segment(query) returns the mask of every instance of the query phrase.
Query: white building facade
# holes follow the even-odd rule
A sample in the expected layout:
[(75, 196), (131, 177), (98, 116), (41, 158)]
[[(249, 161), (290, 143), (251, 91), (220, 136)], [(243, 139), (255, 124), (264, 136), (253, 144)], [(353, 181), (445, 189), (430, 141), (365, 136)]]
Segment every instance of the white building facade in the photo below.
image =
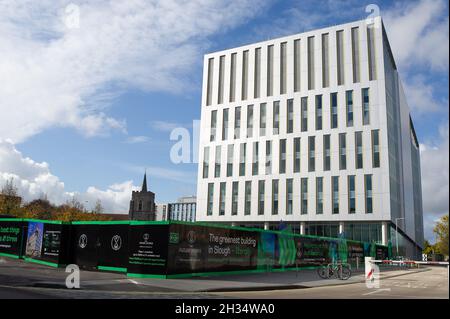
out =
[(350, 239), (393, 244), (393, 255), (418, 256), (423, 240), (423, 221), (419, 148), (409, 110), (381, 18), (377, 17), (370, 22), (365, 20), (303, 33), (204, 55), (204, 64), (197, 194), (197, 221), (214, 222), (277, 229), (281, 221), (298, 233), (335, 237), (340, 235)]

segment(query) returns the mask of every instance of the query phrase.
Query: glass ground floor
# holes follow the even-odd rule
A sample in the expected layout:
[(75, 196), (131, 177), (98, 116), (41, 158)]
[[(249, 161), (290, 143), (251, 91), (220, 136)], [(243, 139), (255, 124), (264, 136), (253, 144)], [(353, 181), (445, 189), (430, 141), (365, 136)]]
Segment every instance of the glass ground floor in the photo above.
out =
[(231, 224), (237, 226), (259, 228), (270, 230), (287, 230), (298, 234), (319, 236), (328, 237), (337, 237), (366, 242), (373, 242), (385, 245), (391, 245), (393, 256), (400, 256), (415, 259), (421, 259), (422, 249), (419, 244), (410, 239), (400, 228), (396, 231), (395, 225), (389, 221), (362, 222), (358, 221), (347, 221), (343, 222), (280, 222), (236, 223)]

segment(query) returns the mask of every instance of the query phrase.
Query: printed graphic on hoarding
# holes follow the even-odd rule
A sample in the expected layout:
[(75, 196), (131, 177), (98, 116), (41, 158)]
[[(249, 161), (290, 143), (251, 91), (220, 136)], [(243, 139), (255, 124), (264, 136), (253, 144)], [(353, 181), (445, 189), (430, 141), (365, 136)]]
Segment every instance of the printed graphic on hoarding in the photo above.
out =
[(168, 225), (130, 225), (129, 240), (128, 269), (128, 273), (155, 274), (166, 274), (167, 253), (169, 238), (168, 229)]
[(44, 233), (43, 254), (44, 256), (55, 257), (59, 257), (60, 252), (61, 240), (61, 230), (45, 230)]
[(172, 224), (170, 230), (170, 241), (168, 263), (168, 270), (170, 274), (196, 272), (221, 271), (251, 269), (255, 269), (257, 265), (258, 249), (258, 234), (255, 232), (238, 230), (225, 228), (179, 224)]
[(18, 222), (2, 222), (0, 229), (0, 252), (12, 254), (19, 254), (21, 238), (21, 224)]
[(41, 253), (43, 238), (43, 229), (44, 227), (43, 223), (39, 222), (29, 222), (28, 227), (28, 232), (26, 248), (26, 253), (25, 251), (26, 256), (31, 257), (41, 257)]

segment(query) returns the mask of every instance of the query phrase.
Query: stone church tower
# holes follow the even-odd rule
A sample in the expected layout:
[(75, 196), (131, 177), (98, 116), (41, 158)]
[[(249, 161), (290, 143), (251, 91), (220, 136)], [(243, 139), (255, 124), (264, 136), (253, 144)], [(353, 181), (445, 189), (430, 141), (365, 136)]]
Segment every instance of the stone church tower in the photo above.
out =
[(147, 190), (147, 183), (146, 174), (145, 172), (141, 191), (132, 191), (132, 197), (130, 202), (129, 219), (132, 220), (151, 220), (149, 221), (155, 220), (155, 194), (152, 192)]

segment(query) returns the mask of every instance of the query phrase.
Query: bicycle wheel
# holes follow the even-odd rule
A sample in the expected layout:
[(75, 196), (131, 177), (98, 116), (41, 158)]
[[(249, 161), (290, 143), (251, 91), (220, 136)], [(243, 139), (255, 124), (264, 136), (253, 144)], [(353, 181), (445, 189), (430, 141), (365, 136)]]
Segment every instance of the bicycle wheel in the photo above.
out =
[(346, 280), (350, 278), (351, 276), (351, 271), (349, 267), (347, 266), (341, 266), (340, 270), (338, 271), (339, 277), (342, 280)]
[(328, 277), (328, 267), (324, 266), (322, 266), (317, 269), (317, 271), (318, 275), (323, 279), (327, 279)]

